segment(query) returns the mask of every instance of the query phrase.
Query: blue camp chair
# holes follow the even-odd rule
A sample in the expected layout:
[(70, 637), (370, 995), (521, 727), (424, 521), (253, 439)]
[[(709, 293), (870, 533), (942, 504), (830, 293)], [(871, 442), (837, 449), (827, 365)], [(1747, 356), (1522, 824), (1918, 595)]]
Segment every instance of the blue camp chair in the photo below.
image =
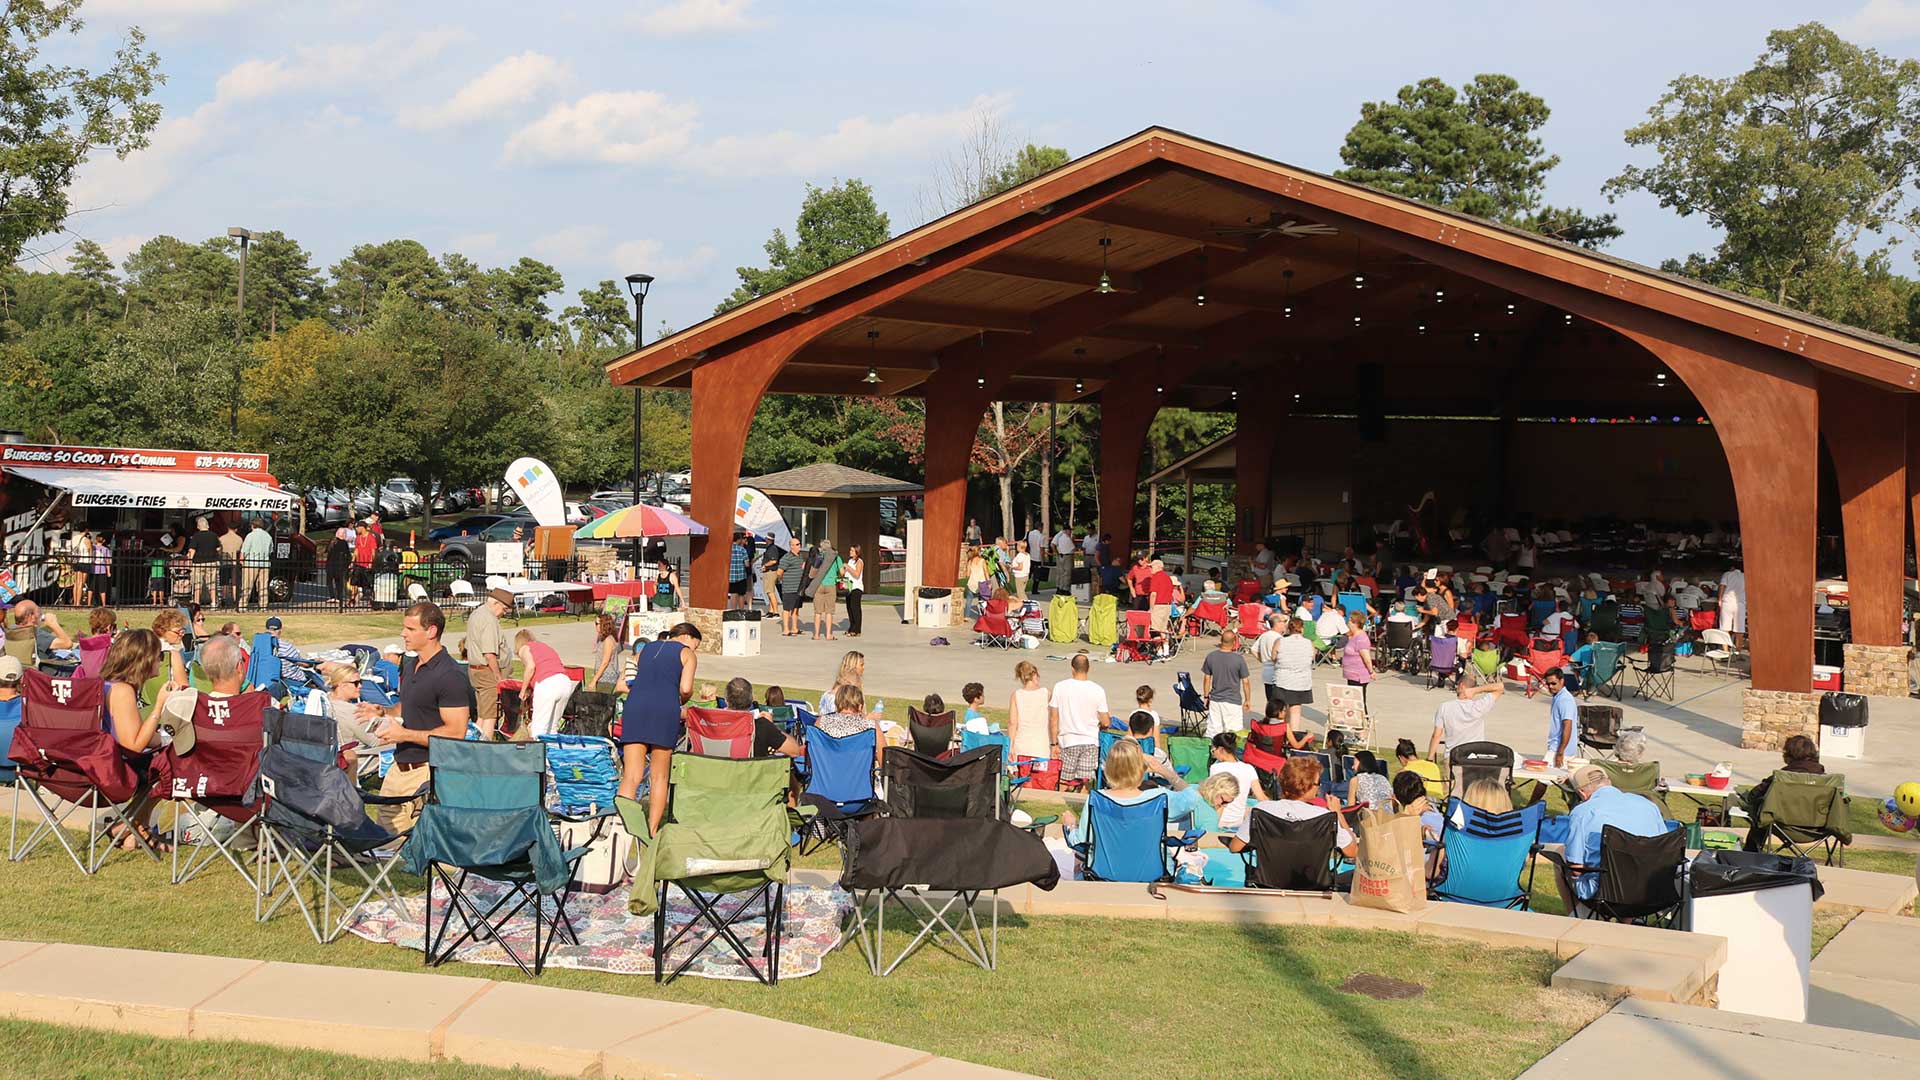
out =
[(1172, 878), (1170, 851), (1182, 841), (1167, 837), (1168, 805), (1165, 796), (1152, 797), (1136, 803), (1122, 803), (1097, 790), (1089, 794), (1085, 808), (1084, 839), (1073, 847), (1086, 880), (1133, 882), (1155, 882)]
[(1368, 602), (1365, 595), (1357, 591), (1339, 593), (1338, 600), (1341, 609), (1350, 615), (1357, 612), (1365, 616), (1368, 610)]
[[(1493, 907), (1526, 909), (1530, 907), (1534, 862), (1545, 806), (1543, 801), (1503, 814), (1478, 809), (1457, 798), (1448, 799), (1440, 843), (1445, 859), (1439, 876), (1429, 884), (1430, 895), (1436, 899)], [(1524, 886), (1519, 882), (1523, 871), (1527, 877)]]
[(1180, 711), (1178, 733), (1184, 735), (1197, 735), (1204, 732), (1208, 715), (1208, 706), (1193, 684), (1189, 672), (1178, 672), (1175, 677), (1174, 686)]
[(282, 662), (275, 651), (276, 640), (271, 633), (261, 632), (253, 635), (249, 659), (244, 678), (246, 686), (267, 691), (277, 700), (285, 698), (287, 693), (282, 677)]
[(619, 779), (618, 752), (612, 740), (601, 737), (564, 734), (546, 734), (538, 737), (547, 747), (547, 762), (552, 783), (549, 799), (549, 811), (558, 815), (595, 817), (614, 814), (614, 801)]
[(815, 727), (806, 732), (805, 746), (808, 765), (806, 788), (801, 800), (816, 811), (811, 821), (795, 821), (802, 856), (831, 842), (837, 842), (844, 836), (847, 822), (880, 812), (874, 776), (874, 761), (877, 733), (873, 728), (835, 739)]
[[(528, 976), (539, 976), (555, 940), (562, 935), (579, 944), (566, 910), (576, 865), (588, 852), (586, 846), (564, 852), (549, 821), (544, 798), (548, 746), (542, 742), (476, 742), (435, 736), (429, 741), (430, 795), (400, 855), (404, 870), (427, 878), (426, 964), (435, 966), (449, 960), (466, 940), (492, 940)], [(502, 929), (524, 910), (531, 910), (535, 938), (530, 956), (524, 956)], [(507, 886), (505, 893), (487, 909), (464, 890), (473, 875)], [(448, 890), (451, 902), (443, 905), (435, 930), (434, 882)], [(465, 929), (450, 945), (445, 941), (454, 915), (458, 915)]]

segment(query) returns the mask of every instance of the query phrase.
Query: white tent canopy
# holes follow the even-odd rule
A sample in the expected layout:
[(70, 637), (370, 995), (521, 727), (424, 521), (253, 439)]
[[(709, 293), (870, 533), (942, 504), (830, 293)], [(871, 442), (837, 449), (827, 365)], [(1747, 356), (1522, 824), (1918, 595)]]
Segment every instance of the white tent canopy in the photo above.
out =
[(6, 470), (24, 479), (66, 491), (74, 507), (251, 511), (291, 511), (294, 496), (274, 488), (219, 474), (139, 470), (43, 468), (9, 465)]

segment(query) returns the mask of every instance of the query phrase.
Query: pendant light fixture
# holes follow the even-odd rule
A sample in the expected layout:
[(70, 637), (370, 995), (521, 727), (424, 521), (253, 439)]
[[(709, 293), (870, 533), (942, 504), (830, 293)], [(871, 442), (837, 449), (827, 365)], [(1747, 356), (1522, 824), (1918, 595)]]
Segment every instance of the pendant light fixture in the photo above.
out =
[(863, 381), (869, 385), (878, 385), (881, 381), (874, 358), (876, 354), (879, 331), (875, 329), (868, 329), (867, 336), (870, 347), (869, 351), (870, 357), (869, 368)]
[(1291, 282), (1295, 272), (1289, 268), (1282, 271), (1283, 283), (1283, 318), (1290, 319), (1293, 312), (1293, 308), (1290, 298)]
[[(1077, 346), (1073, 351), (1076, 361), (1076, 367), (1084, 367), (1086, 349)], [(1074, 390), (1076, 394), (1084, 393), (1085, 386), (1083, 378), (1076, 377), (1074, 384)]]
[(1099, 241), (1102, 257), (1102, 268), (1095, 291), (1102, 295), (1110, 294), (1116, 291), (1113, 285), (1109, 269), (1109, 253), (1111, 242), (1110, 236), (1103, 235)]
[(1200, 280), (1194, 296), (1194, 303), (1196, 307), (1204, 307), (1207, 301), (1206, 292), (1206, 253), (1203, 246), (1200, 252)]

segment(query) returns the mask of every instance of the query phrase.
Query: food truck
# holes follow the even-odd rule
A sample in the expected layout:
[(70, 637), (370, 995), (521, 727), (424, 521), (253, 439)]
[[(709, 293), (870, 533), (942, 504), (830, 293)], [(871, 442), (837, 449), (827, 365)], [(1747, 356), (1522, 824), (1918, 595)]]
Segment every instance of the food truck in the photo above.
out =
[(149, 596), (148, 569), (156, 558), (184, 567), (181, 541), (203, 516), (217, 535), (233, 525), (244, 533), (250, 518), (266, 518), (275, 538), (269, 590), (275, 599), (285, 600), (296, 583), (309, 577), (314, 563), (314, 544), (297, 530), (295, 495), (280, 489), (265, 454), (208, 451), (0, 443), (0, 603), (20, 595), (58, 603), (68, 541), (77, 529), (111, 537), (114, 602), (142, 602)]

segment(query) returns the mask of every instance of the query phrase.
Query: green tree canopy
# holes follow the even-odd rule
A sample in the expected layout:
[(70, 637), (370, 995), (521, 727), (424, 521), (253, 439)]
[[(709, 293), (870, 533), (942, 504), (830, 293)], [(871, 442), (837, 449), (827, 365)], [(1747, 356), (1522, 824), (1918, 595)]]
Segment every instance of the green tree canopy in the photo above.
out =
[(1675, 79), (1641, 124), (1626, 131), (1627, 143), (1656, 150), (1658, 164), (1627, 167), (1605, 187), (1610, 198), (1631, 191), (1646, 191), (1683, 216), (1702, 214), (1724, 234), (1715, 252), (1668, 265), (1728, 288), (1839, 319), (1892, 333), (1896, 328), (1871, 314), (1903, 306), (1893, 296), (1868, 297), (1875, 281), (1895, 289), (1883, 258), (1890, 233), (1920, 227), (1913, 186), (1920, 174), (1920, 61), (1891, 58), (1846, 42), (1818, 22), (1769, 34), (1766, 50), (1747, 71), (1728, 78), (1688, 75)]
[(1597, 215), (1542, 204), (1546, 176), (1561, 160), (1546, 153), (1538, 133), (1551, 114), (1543, 99), (1520, 89), (1518, 81), (1507, 75), (1481, 74), (1457, 90), (1436, 77), (1401, 87), (1394, 100), (1363, 103), (1360, 119), (1348, 133), (1339, 155), (1346, 166), (1336, 176), (1445, 208), (1492, 219), (1588, 247), (1598, 247), (1622, 234), (1611, 214)]
[(0, 266), (13, 266), (33, 238), (60, 230), (70, 211), (68, 192), (76, 170), (97, 150), (106, 149), (122, 158), (146, 146), (161, 110), (149, 97), (163, 80), (155, 53), (144, 49), (144, 34), (136, 27), (128, 28), (109, 67), (99, 71), (44, 62), (40, 50), (50, 39), (77, 34), (82, 28), (79, 0), (9, 0), (0, 16), (0, 115), (4, 116), (4, 138), (0, 138)]
[(796, 224), (794, 239), (790, 241), (784, 231), (777, 228), (763, 247), (769, 260), (766, 268), (739, 267), (736, 271), (741, 283), (715, 310), (718, 314), (825, 269), (887, 240), (890, 228), (888, 216), (879, 210), (870, 187), (859, 179), (849, 179), (824, 188), (808, 184)]

